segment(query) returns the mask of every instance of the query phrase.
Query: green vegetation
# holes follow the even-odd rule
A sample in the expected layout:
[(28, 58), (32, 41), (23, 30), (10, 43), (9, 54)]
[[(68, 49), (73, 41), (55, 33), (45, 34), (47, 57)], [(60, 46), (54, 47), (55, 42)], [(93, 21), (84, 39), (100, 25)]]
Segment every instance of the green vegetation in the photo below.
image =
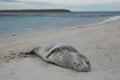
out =
[(25, 9), (21, 10), (0, 10), (0, 12), (72, 12), (70, 10), (66, 9)]

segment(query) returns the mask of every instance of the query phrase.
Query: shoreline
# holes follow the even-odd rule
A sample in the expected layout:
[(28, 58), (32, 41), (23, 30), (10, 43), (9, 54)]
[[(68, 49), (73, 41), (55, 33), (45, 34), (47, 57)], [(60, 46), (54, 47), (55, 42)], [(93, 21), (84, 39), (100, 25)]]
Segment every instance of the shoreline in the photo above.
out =
[(0, 39), (6, 39), (11, 37), (20, 36), (28, 34), (31, 34), (37, 32), (42, 32), (46, 31), (44, 32), (57, 30), (61, 29), (59, 30), (64, 29), (69, 29), (80, 28), (84, 28), (91, 27), (99, 25), (106, 23), (108, 23), (112, 21), (114, 21), (118, 19), (120, 19), (120, 16), (112, 16), (110, 17), (109, 17), (101, 21), (94, 23), (92, 23), (84, 25), (80, 25), (67, 27), (63, 27), (59, 28), (55, 27), (47, 29), (42, 29), (31, 31), (32, 30), (28, 31), (25, 31), (17, 33), (11, 33), (10, 35), (6, 34), (6, 36), (4, 36), (0, 37)]
[[(110, 24), (108, 23), (114, 22), (118, 20), (120, 20), (120, 16), (113, 16), (115, 17), (111, 17), (105, 20), (104, 20), (101, 22), (93, 24), (86, 25), (79, 27), (66, 27), (62, 28), (64, 27), (60, 28), (54, 28), (46, 30), (40, 30), (28, 32), (22, 34), (22, 33), (17, 35), (15, 34), (12, 35), (7, 37), (0, 38), (0, 44), (5, 44), (3, 43), (9, 42), (13, 40), (17, 41), (18, 39), (18, 41), (23, 39), (19, 39), (21, 38), (28, 38), (26, 37), (31, 38), (33, 37), (34, 38), (33, 36), (35, 36), (35, 39), (37, 36), (39, 40), (38, 34), (39, 35), (40, 34), (40, 36), (44, 37), (41, 35), (42, 33), (44, 35), (53, 34), (57, 32), (62, 33), (60, 32), (64, 32), (68, 30), (68, 31), (74, 29), (72, 30), (80, 29), (78, 30), (84, 29), (82, 30), (86, 29), (90, 29), (91, 28), (92, 29), (93, 27), (93, 29), (105, 24)], [(26, 50), (29, 51), (29, 50), (30, 49)], [(18, 53), (20, 53), (19, 51)]]
[[(33, 79), (37, 80), (41, 79), (50, 80), (74, 80), (72, 79), (79, 80), (97, 80), (95, 79), (102, 80), (119, 80), (120, 70), (119, 68), (120, 64), (119, 65), (120, 57), (120, 50), (119, 52), (120, 46), (120, 42), (119, 44), (120, 38), (120, 18), (116, 20), (110, 21), (102, 24), (92, 25), (85, 28), (71, 28), (59, 29), (42, 32), (36, 32), (23, 35), (15, 36), (8, 38), (4, 39), (0, 39), (0, 79), (5, 80), (13, 79), (22, 80), (33, 80)], [(28, 52), (35, 47), (43, 43), (48, 43), (50, 42), (67, 43), (73, 46), (74, 47), (81, 53), (88, 57), (89, 61), (90, 59), (92, 69), (91, 72), (86, 73), (84, 72), (76, 72), (72, 70), (64, 68), (49, 64), (43, 61), (38, 57), (34, 55), (23, 54), (24, 52)], [(23, 52), (22, 54), (20, 53)]]

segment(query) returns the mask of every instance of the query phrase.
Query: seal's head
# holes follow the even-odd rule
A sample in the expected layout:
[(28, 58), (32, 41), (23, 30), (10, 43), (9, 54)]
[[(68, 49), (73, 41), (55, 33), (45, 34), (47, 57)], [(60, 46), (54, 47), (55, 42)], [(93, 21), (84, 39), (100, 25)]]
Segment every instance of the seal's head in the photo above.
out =
[(88, 59), (87, 60), (87, 56), (86, 58), (85, 56), (80, 54), (79, 56), (78, 54), (78, 58), (76, 66), (76, 70), (78, 71), (89, 72), (91, 67), (90, 68), (90, 63)]

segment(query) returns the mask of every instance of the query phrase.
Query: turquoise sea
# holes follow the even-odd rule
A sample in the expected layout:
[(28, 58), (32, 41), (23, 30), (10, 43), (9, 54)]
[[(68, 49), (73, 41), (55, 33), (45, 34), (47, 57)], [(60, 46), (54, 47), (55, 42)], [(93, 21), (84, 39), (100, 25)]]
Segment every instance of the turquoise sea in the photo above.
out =
[(25, 33), (33, 31), (42, 30), (47, 30), (56, 28), (71, 27), (80, 27), (80, 26), (92, 24), (101, 22), (108, 19), (112, 17), (119, 16), (120, 16), (120, 12), (55, 12), (57, 13), (53, 12), (45, 12), (47, 13), (41, 12), (0, 12), (0, 37), (7, 37), (13, 35), (18, 35), (22, 33)]

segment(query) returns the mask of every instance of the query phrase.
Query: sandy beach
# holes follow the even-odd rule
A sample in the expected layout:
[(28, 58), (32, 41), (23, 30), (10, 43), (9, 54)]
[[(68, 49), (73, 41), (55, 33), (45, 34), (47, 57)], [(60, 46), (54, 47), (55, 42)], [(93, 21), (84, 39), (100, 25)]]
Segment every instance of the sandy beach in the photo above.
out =
[[(1, 38), (0, 41), (0, 80), (120, 80), (120, 19), (116, 19), (118, 20), (110, 21), (105, 23), (93, 25), (88, 26), (84, 28), (69, 28), (50, 30), (46, 31), (36, 32), (27, 33), (23, 35), (16, 36), (12, 36), (8, 38)], [(79, 52), (87, 56), (90, 61), (91, 65), (91, 71), (89, 72), (77, 72), (73, 70), (53, 65), (54, 64), (49, 64), (42, 60), (42, 59), (35, 55), (20, 53), (23, 52), (28, 52), (35, 47), (43, 43), (47, 43), (50, 42), (54, 42), (67, 43), (71, 45), (76, 48)]]

